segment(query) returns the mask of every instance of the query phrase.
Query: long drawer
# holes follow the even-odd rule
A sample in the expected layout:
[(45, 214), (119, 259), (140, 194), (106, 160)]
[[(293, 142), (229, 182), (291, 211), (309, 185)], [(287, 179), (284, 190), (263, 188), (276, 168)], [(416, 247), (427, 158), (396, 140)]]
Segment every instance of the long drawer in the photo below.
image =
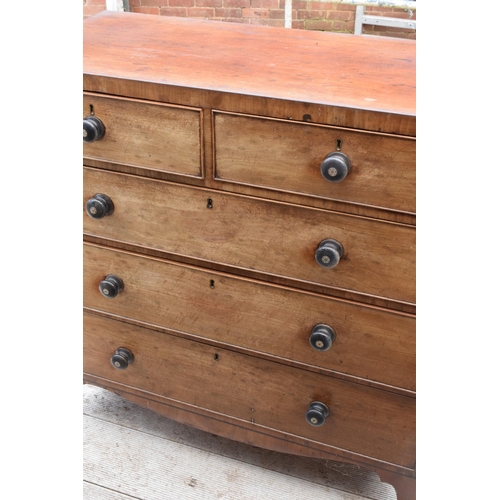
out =
[(201, 109), (169, 105), (134, 99), (101, 96), (87, 93), (83, 97), (83, 113), (85, 118), (92, 114), (103, 122), (105, 132), (103, 138), (91, 143), (84, 143), (83, 151), (84, 157), (195, 177), (202, 177), (201, 120)]
[[(415, 448), (415, 399), (291, 367), (277, 363), (213, 347), (90, 314), (84, 314), (84, 372), (202, 409), (253, 423), (256, 429), (270, 428), (294, 436), (320, 442), (402, 466), (413, 467)], [(309, 425), (304, 417), (310, 404), (316, 401), (326, 404), (330, 412), (321, 428)], [(124, 370), (115, 369), (109, 361), (119, 347), (129, 349), (135, 360)]]
[[(332, 199), (415, 213), (416, 155), (416, 143), (414, 138), (364, 132), (340, 128), (218, 112), (214, 112), (215, 148), (215, 178), (221, 180)], [(339, 152), (347, 157), (351, 170), (341, 182), (331, 182), (323, 177), (320, 170), (322, 162), (329, 154)]]
[[(84, 305), (90, 308), (253, 351), (316, 367), (415, 391), (415, 318), (410, 316), (357, 305), (343, 301), (178, 264), (91, 245), (84, 244)], [(123, 289), (113, 300), (103, 296), (98, 286), (109, 275), (118, 276), (123, 282)], [(327, 350), (317, 350), (316, 340), (322, 341), (319, 347)], [(323, 326), (331, 327), (331, 332)]]
[[(411, 227), (321, 210), (155, 180), (107, 171), (84, 168), (84, 205), (97, 194), (106, 194), (112, 201), (115, 209), (111, 215), (96, 220), (83, 213), (84, 233), (203, 260), (306, 282), (409, 303), (415, 303), (415, 228)], [(334, 240), (342, 247), (343, 256), (335, 267), (325, 267), (317, 263), (325, 240)]]

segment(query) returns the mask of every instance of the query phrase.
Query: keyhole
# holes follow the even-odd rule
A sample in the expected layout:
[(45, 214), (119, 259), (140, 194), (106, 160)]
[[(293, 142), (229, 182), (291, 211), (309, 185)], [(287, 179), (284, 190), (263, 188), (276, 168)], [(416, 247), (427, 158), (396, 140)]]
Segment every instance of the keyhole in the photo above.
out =
[(93, 116), (94, 114), (94, 109), (93, 104), (91, 104), (89, 105), (90, 111), (90, 115)]
[(207, 201), (207, 207), (208, 209), (212, 209), (213, 207), (213, 202), (211, 198), (208, 198)]
[(339, 151), (341, 150), (342, 144), (342, 140), (338, 139), (337, 142), (336, 150)]
[(214, 289), (215, 288), (215, 284), (214, 280), (210, 280), (210, 288)]

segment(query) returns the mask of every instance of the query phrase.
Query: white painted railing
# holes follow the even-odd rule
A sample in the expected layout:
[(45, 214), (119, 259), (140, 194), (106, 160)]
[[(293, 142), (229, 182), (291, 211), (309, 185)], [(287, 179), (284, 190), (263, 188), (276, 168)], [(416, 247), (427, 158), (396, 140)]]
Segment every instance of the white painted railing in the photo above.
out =
[(130, 11), (129, 4), (129, 0), (106, 0), (106, 10), (119, 11)]
[[(417, 9), (417, 2), (413, 0), (315, 0), (326, 3), (336, 3), (356, 5), (355, 34), (361, 35), (363, 24), (375, 24), (385, 26), (395, 26), (416, 29), (416, 21), (407, 20), (396, 18), (391, 18), (379, 16), (369, 16), (365, 15), (365, 7), (370, 6), (394, 8), (398, 8), (412, 11)], [(287, 29), (292, 27), (292, 0), (285, 0), (285, 14), (284, 25)]]

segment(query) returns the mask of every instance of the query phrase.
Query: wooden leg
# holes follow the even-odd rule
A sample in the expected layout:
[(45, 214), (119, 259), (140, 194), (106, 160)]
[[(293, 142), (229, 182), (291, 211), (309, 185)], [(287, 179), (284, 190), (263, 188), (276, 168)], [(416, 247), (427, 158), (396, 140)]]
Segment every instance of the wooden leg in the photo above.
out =
[(396, 492), (397, 496), (397, 500), (416, 500), (416, 481), (415, 477), (401, 475), (396, 473), (383, 470), (379, 470), (378, 473), (382, 482), (390, 483), (394, 488)]

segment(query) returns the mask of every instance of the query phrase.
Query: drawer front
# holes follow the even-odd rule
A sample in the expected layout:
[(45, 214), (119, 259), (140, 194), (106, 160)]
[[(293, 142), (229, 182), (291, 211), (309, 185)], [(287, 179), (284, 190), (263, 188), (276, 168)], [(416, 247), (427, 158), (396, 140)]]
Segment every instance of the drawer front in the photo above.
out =
[(103, 97), (84, 93), (83, 104), (84, 117), (90, 116), (91, 107), (95, 116), (104, 123), (105, 131), (103, 138), (91, 143), (84, 143), (84, 157), (196, 177), (202, 177), (201, 132), (201, 111), (197, 109), (180, 107), (123, 98)]
[[(316, 367), (327, 369), (415, 391), (415, 317), (386, 312), (333, 299), (199, 269), (90, 245), (84, 245), (84, 305), (93, 309), (213, 340)], [(124, 283), (123, 291), (111, 300), (103, 296), (99, 290), (99, 284), (109, 274), (118, 276)], [(310, 343), (319, 340), (327, 345), (329, 336), (323, 333), (323, 327), (314, 330), (317, 325), (328, 325), (333, 331), (333, 341), (327, 351), (314, 350)]]
[[(114, 213), (96, 221), (84, 213), (84, 233), (204, 260), (346, 290), (412, 303), (415, 298), (415, 229), (411, 227), (252, 198), (93, 169), (84, 169), (84, 204), (98, 193), (108, 195), (114, 204)], [(324, 239), (334, 239), (342, 245), (344, 254), (337, 266), (332, 268), (321, 267), (316, 261), (315, 255), (320, 244)]]
[[(228, 114), (216, 112), (214, 117), (215, 129), (215, 178), (222, 180), (337, 200), (415, 213), (416, 171), (416, 148), (414, 139), (354, 131), (331, 127)], [(336, 152), (339, 140), (341, 152), (349, 158), (351, 165), (350, 171), (346, 178), (339, 182), (328, 181), (321, 175), (320, 166), (327, 155)]]
[[(413, 467), (415, 450), (415, 399), (313, 373), (272, 362), (213, 347), (85, 313), (84, 324), (84, 372), (140, 389), (177, 401), (252, 423), (258, 428), (271, 428), (296, 436), (348, 450), (399, 465)], [(320, 401), (328, 406), (330, 413), (322, 427), (313, 427), (306, 422), (305, 415), (312, 401)], [(128, 348), (134, 355), (134, 362), (123, 370), (114, 369), (109, 359), (119, 347)]]

